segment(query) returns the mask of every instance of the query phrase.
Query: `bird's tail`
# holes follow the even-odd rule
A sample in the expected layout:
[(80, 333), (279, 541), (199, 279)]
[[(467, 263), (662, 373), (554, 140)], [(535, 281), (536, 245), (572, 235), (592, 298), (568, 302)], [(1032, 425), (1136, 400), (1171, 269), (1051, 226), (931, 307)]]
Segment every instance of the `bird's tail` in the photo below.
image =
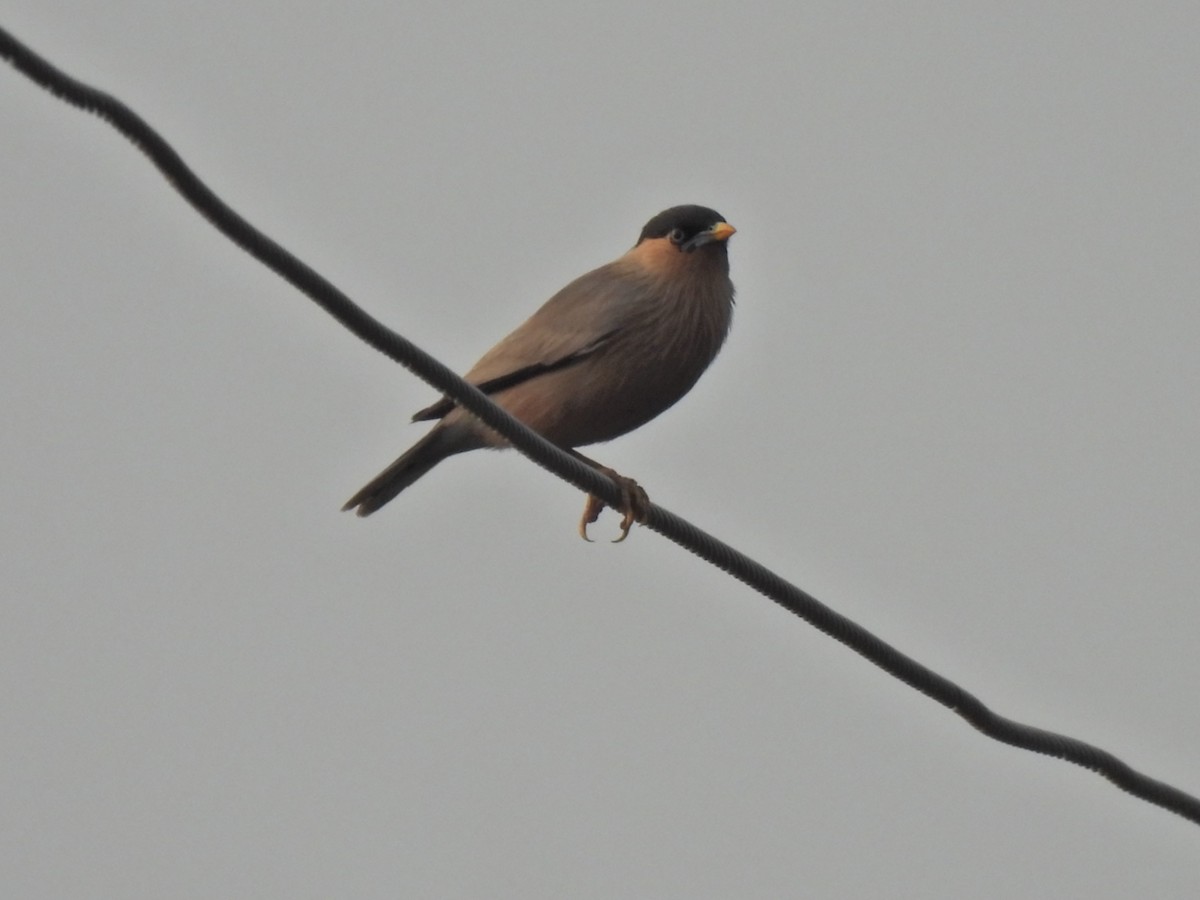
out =
[(436, 427), (349, 499), (341, 509), (345, 511), (355, 509), (358, 516), (365, 517), (381, 508), (447, 457), (473, 448), (455, 440), (453, 432), (443, 427)]

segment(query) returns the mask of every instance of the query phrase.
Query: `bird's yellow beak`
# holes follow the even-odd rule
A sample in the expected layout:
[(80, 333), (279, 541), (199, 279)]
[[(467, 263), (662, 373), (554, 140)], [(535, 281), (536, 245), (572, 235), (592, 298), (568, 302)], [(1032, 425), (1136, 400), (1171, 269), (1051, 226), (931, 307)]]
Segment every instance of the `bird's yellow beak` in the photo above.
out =
[(726, 222), (717, 222), (710, 230), (714, 240), (720, 241), (724, 241), (734, 234), (736, 230), (733, 226)]

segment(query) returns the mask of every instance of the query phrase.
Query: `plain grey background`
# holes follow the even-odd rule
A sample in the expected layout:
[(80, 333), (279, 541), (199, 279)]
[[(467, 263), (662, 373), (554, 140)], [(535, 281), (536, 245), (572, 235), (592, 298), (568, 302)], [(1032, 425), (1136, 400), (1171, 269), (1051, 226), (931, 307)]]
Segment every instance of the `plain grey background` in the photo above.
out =
[[(1151, 775), (1199, 792), (1200, 306), (1200, 8), (1194, 2), (1088, 3), (317, 3), (6, 2), (1, 23), (73, 74), (119, 96), (161, 131), (224, 198), (384, 320), (461, 369), (571, 278), (625, 251), (649, 215), (682, 201), (713, 205), (740, 229), (730, 248), (739, 299), (731, 342), (691, 395), (648, 427), (591, 454), (643, 482), (655, 500), (728, 540), (1012, 717), (1093, 741)], [(0, 880), (6, 897), (1194, 897), (1200, 888), (1200, 831), (1081, 769), (1000, 745), (745, 588), (643, 529), (618, 547), (574, 536), (582, 496), (511, 452), (453, 459), (367, 522), (337, 512), (344, 499), (423, 432), (406, 417), (435, 396), (219, 236), (114, 131), (0, 68), (0, 374), (0, 672)], [(593, 532), (615, 535), (611, 512)]]

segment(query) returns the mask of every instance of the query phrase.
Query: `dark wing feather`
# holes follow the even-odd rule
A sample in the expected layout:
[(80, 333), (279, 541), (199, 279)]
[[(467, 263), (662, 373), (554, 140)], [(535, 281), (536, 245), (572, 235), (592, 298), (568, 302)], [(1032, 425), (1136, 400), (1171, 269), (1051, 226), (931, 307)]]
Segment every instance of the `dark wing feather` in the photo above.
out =
[[(579, 363), (606, 345), (618, 331), (614, 330), (581, 348), (554, 360), (533, 363), (510, 372), (478, 383), (475, 386), (484, 393), (490, 395), (545, 374), (563, 369)], [(412, 422), (440, 419), (449, 413), (457, 404), (448, 397), (444, 397), (435, 403), (419, 411), (412, 416)]]
[[(640, 300), (641, 279), (618, 260), (585, 274), (562, 289), (519, 327), (487, 352), (464, 377), (485, 393), (494, 394), (543, 375), (572, 366), (591, 356), (611, 342), (627, 324), (629, 307)], [(414, 422), (442, 418), (455, 408), (454, 402), (444, 397), (414, 415)]]

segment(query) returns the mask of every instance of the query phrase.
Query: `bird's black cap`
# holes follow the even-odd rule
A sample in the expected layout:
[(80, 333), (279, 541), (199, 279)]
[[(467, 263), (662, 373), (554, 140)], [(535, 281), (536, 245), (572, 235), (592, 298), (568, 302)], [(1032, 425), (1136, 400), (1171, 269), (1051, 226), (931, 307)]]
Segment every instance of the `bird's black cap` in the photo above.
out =
[(638, 243), (646, 240), (665, 237), (676, 229), (681, 229), (686, 241), (726, 220), (713, 209), (697, 205), (681, 205), (662, 211), (649, 220), (642, 229)]

